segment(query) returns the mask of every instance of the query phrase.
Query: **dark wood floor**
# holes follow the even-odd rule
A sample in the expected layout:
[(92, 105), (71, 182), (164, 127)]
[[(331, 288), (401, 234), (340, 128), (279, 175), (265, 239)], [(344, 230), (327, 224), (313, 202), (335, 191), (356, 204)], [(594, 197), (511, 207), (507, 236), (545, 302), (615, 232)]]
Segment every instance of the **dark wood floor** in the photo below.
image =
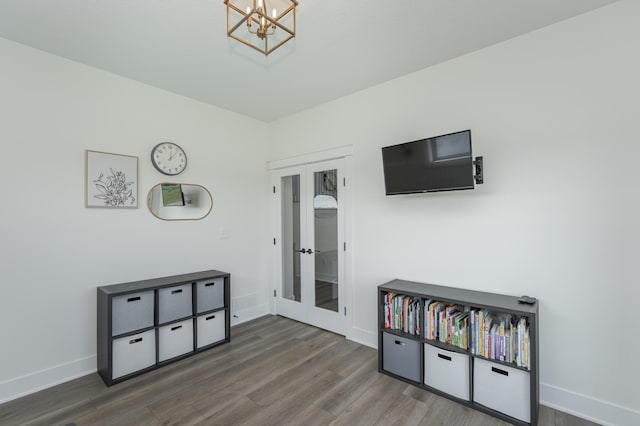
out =
[[(377, 372), (377, 351), (347, 340), (340, 336), (278, 316), (267, 316), (232, 328), (232, 342), (107, 388), (95, 373), (22, 398), (0, 405), (0, 425), (260, 425), (418, 425), (507, 425), (503, 422)], [(540, 425), (563, 426), (585, 426), (594, 424), (542, 406)]]

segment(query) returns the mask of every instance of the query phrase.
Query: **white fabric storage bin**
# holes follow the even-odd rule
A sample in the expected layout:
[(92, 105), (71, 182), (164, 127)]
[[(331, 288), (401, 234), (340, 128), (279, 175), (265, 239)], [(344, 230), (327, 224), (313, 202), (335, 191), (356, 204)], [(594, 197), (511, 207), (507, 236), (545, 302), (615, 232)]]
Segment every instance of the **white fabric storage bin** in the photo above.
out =
[(196, 331), (197, 339), (196, 344), (198, 349), (225, 339), (225, 311), (219, 311), (214, 313), (200, 316), (197, 319)]
[(112, 380), (155, 365), (156, 358), (155, 329), (142, 333), (112, 340)]
[(112, 331), (111, 336), (115, 336), (126, 333), (150, 327), (154, 325), (154, 290), (135, 293), (112, 297)]
[(429, 386), (456, 397), (468, 401), (470, 400), (470, 360), (468, 355), (439, 348), (425, 343), (424, 346), (424, 383)]
[(161, 362), (193, 351), (193, 320), (189, 319), (184, 321), (160, 327), (158, 333), (159, 345), (158, 360)]
[(186, 284), (174, 287), (162, 288), (158, 290), (158, 322), (161, 324), (171, 321), (191, 316), (193, 311), (192, 290), (192, 284)]
[(495, 410), (528, 423), (530, 419), (530, 372), (491, 362), (480, 358), (474, 358), (474, 384), (473, 401)]
[(197, 313), (208, 311), (224, 307), (224, 277), (220, 277), (214, 279), (201, 281), (196, 284), (197, 292), (196, 296), (197, 304)]

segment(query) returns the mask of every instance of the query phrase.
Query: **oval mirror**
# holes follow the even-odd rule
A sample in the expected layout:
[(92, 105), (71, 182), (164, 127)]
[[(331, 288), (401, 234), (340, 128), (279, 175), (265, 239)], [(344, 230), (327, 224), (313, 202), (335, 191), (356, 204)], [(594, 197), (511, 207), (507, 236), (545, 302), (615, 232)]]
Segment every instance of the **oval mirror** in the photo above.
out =
[(147, 205), (151, 213), (160, 219), (167, 220), (197, 220), (202, 219), (208, 215), (212, 209), (212, 197), (210, 193), (207, 189), (200, 185), (173, 183), (161, 183), (154, 186), (149, 192), (147, 198)]

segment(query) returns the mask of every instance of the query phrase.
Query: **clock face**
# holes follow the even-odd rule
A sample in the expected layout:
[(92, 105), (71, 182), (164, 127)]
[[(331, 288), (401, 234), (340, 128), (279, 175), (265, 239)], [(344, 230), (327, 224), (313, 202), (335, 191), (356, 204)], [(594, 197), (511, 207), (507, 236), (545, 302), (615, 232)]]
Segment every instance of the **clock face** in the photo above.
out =
[(175, 175), (179, 174), (185, 170), (187, 163), (186, 155), (183, 149), (176, 144), (171, 142), (163, 142), (154, 147), (151, 153), (151, 160), (155, 168), (160, 172), (167, 175)]

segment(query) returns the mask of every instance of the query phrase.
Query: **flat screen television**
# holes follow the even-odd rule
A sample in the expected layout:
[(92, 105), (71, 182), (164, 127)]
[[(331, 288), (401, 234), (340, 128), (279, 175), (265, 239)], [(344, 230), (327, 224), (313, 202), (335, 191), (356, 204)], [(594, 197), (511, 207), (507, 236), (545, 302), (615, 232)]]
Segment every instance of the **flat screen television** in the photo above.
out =
[(458, 132), (409, 142), (382, 148), (383, 165), (386, 195), (406, 194), (456, 190), (474, 189), (474, 175), (471, 142), (471, 130), (466, 130)]

